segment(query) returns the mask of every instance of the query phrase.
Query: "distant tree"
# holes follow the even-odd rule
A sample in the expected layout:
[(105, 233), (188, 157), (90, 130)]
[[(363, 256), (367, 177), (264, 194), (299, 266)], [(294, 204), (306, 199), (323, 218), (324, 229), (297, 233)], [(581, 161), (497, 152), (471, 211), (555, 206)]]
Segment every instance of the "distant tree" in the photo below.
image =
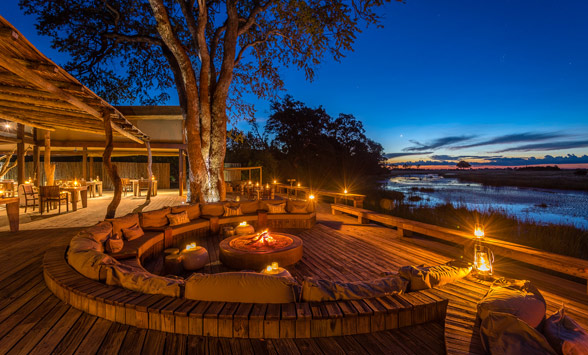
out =
[(462, 169), (464, 169), (471, 168), (471, 164), (463, 160), (456, 164), (457, 168)]
[(252, 107), (242, 100), (245, 93), (252, 93), (262, 99), (272, 97), (284, 86), (278, 71), (279, 67), (294, 66), (303, 71), (307, 79), (314, 78), (314, 68), (327, 56), (340, 60), (346, 51), (352, 50), (355, 39), (364, 25), (379, 24), (381, 19), (374, 11), (386, 1), (352, 0), (310, 1), (160, 0), (19, 0), (26, 13), (38, 15), (37, 29), (40, 34), (53, 37), (52, 47), (70, 54), (72, 59), (64, 68), (112, 103), (140, 101), (148, 105), (168, 101), (167, 89), (175, 86), (183, 114), (189, 164), (189, 201), (215, 201), (225, 197), (223, 170), (226, 150), (227, 124), (229, 117), (252, 117)]

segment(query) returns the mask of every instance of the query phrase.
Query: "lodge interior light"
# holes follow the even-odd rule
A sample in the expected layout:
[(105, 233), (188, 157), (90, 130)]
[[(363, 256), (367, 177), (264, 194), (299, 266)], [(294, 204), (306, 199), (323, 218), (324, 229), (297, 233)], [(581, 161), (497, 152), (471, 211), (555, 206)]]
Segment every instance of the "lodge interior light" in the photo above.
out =
[(310, 200), (314, 200), (315, 198), (316, 197), (312, 194), (310, 194), (309, 197)]
[(344, 194), (347, 194), (348, 192), (348, 190), (346, 189), (344, 189)]
[(299, 183), (296, 185), (299, 187), (302, 185)]

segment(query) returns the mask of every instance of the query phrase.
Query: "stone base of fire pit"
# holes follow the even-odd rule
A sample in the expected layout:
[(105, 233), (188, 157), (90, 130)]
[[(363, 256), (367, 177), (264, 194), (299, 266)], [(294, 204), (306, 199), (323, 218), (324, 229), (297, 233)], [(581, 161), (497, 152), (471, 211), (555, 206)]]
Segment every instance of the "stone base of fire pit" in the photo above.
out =
[(222, 263), (227, 266), (234, 269), (245, 269), (260, 270), (274, 262), (278, 262), (279, 265), (286, 266), (294, 264), (302, 258), (303, 250), (303, 243), (301, 239), (296, 236), (284, 233), (277, 233), (271, 232), (272, 236), (278, 238), (289, 238), (292, 242), (288, 245), (281, 248), (268, 251), (244, 250), (235, 248), (231, 246), (231, 242), (238, 238), (249, 238), (255, 235), (241, 236), (236, 236), (224, 239), (219, 245), (219, 256)]

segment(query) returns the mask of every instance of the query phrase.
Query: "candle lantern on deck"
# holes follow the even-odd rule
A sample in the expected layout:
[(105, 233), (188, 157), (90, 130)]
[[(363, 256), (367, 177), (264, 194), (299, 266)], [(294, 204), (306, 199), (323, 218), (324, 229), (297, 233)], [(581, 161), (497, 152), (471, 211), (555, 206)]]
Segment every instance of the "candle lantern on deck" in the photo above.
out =
[(474, 261), (473, 266), (476, 273), (478, 277), (484, 279), (491, 278), (493, 273), (494, 254), (487, 246), (483, 245), (483, 240), (485, 236), (485, 232), (481, 225), (476, 224), (474, 230), (474, 235), (476, 238), (476, 242), (474, 248)]

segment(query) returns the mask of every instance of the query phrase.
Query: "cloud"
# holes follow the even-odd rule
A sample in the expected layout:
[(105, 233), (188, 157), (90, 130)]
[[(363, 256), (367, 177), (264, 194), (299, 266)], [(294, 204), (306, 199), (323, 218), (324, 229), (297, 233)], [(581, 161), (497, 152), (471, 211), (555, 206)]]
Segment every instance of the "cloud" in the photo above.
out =
[[(588, 155), (578, 156), (569, 153), (567, 156), (555, 156), (547, 155), (542, 158), (528, 157), (489, 157), (481, 158), (489, 161), (481, 163), (475, 162), (469, 162), (473, 166), (481, 167), (488, 166), (514, 166), (535, 165), (546, 164), (550, 165), (561, 164), (588, 164)], [(446, 156), (445, 157), (452, 159), (442, 160), (425, 160), (402, 162), (412, 165), (455, 165), (455, 160), (464, 160), (454, 158), (464, 158), (466, 157)], [(445, 156), (440, 155), (438, 156), (432, 156), (431, 158), (435, 157), (440, 158)]]
[(519, 133), (506, 135), (497, 137), (476, 143), (458, 146), (451, 147), (449, 148), (455, 150), (482, 146), (489, 145), (504, 144), (526, 142), (531, 142), (542, 141), (557, 138), (566, 137), (567, 135), (559, 132), (555, 133), (540, 133), (526, 132), (524, 133)]
[(419, 152), (432, 150), (447, 146), (452, 144), (467, 141), (477, 136), (455, 136), (439, 138), (428, 143), (419, 143), (421, 142), (411, 140), (410, 142), (416, 145), (416, 146), (404, 148), (403, 151), (414, 152)]
[(456, 161), (463, 160), (476, 159), (491, 160), (503, 157), (501, 156), (490, 156), (468, 155), (454, 156), (446, 155), (433, 155), (430, 157), (432, 160), (441, 161)]
[(398, 153), (388, 153), (384, 155), (385, 157), (389, 159), (396, 158), (404, 156), (423, 155), (430, 154), (434, 152), (416, 152), (412, 153), (404, 152), (400, 152)]
[(567, 141), (547, 143), (543, 143), (531, 144), (514, 147), (508, 148), (499, 151), (493, 152), (496, 153), (510, 152), (521, 151), (543, 151), (568, 149), (588, 147), (588, 140), (584, 140), (580, 141)]

